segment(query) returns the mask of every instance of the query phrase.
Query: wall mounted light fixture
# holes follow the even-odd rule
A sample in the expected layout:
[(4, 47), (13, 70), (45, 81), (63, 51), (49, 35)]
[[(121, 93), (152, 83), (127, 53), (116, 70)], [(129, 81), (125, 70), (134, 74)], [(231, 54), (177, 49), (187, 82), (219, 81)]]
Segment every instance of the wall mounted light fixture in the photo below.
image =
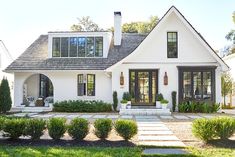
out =
[(168, 85), (168, 79), (167, 72), (165, 72), (164, 79), (164, 85)]
[(120, 79), (120, 85), (123, 86), (124, 84), (124, 79), (123, 72), (121, 72)]

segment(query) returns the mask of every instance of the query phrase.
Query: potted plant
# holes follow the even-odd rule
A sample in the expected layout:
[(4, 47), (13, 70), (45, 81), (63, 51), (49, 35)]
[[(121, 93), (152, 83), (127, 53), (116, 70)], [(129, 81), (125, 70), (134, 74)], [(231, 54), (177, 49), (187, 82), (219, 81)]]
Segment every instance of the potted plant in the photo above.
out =
[(163, 100), (163, 96), (160, 92), (160, 94), (157, 94), (156, 97), (156, 108), (160, 108), (158, 109), (162, 108), (161, 105), (161, 100)]
[(121, 107), (122, 109), (126, 109), (126, 108), (128, 101), (124, 99), (122, 100), (121, 101)]
[(166, 109), (169, 101), (164, 99), (161, 100), (162, 109)]
[(127, 104), (131, 104), (131, 94), (128, 92), (124, 92), (123, 95), (122, 99), (125, 100), (129, 101), (127, 103)]

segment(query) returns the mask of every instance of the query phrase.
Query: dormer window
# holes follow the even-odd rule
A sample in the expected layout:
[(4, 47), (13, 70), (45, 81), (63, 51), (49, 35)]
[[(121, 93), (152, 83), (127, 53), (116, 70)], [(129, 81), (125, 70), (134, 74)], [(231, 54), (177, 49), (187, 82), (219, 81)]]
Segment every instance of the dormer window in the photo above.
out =
[(103, 37), (53, 37), (52, 44), (52, 57), (103, 57)]

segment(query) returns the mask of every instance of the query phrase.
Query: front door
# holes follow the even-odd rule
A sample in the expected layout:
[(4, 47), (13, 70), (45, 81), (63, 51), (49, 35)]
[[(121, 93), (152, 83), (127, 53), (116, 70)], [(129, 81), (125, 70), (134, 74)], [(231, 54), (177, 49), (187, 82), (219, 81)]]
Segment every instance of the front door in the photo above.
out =
[(155, 99), (157, 91), (157, 75), (158, 71), (156, 70), (130, 70), (130, 74), (129, 83), (130, 84), (129, 89), (132, 99), (132, 101), (131, 99), (133, 105), (154, 105), (155, 103)]

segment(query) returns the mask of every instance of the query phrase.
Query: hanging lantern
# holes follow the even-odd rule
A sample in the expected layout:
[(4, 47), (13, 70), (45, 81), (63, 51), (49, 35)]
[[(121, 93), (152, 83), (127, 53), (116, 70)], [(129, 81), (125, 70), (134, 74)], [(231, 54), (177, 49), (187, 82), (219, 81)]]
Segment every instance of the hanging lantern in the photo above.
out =
[(124, 84), (124, 79), (123, 72), (121, 72), (120, 81), (120, 85), (123, 86)]
[(165, 72), (164, 79), (164, 85), (168, 85), (168, 79), (167, 72)]

